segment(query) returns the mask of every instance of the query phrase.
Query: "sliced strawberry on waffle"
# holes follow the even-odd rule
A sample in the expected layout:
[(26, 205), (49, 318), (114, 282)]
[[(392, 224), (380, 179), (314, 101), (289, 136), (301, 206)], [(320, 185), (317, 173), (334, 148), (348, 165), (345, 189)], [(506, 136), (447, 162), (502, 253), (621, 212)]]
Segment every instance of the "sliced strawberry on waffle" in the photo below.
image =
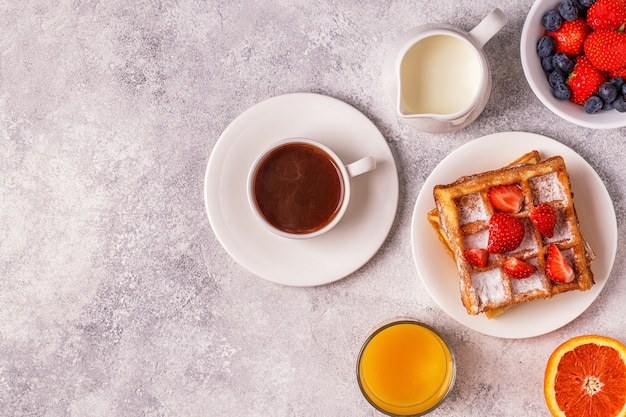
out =
[(523, 279), (529, 277), (536, 271), (536, 267), (518, 258), (514, 257), (509, 257), (504, 263), (502, 267), (505, 273), (513, 278), (519, 279)]
[(521, 210), (523, 203), (523, 193), (520, 187), (516, 184), (511, 184), (507, 185), (498, 185), (489, 189), (488, 196), (493, 207), (498, 211), (506, 213), (517, 213)]
[(495, 213), (491, 218), (489, 223), (488, 250), (491, 253), (503, 253), (512, 251), (520, 245), (524, 237), (525, 232), (525, 228), (523, 224), (518, 218), (506, 213)]
[(553, 242), (549, 247), (546, 262), (546, 273), (551, 280), (558, 283), (569, 283), (573, 281), (575, 277), (574, 271), (568, 263), (561, 252)]
[(547, 203), (543, 203), (538, 205), (531, 211), (529, 216), (531, 221), (543, 235), (549, 238), (553, 236), (557, 218), (555, 209), (551, 205)]
[(487, 266), (489, 253), (487, 249), (481, 248), (474, 248), (470, 249), (464, 249), (464, 255), (467, 262), (474, 266), (483, 267)]

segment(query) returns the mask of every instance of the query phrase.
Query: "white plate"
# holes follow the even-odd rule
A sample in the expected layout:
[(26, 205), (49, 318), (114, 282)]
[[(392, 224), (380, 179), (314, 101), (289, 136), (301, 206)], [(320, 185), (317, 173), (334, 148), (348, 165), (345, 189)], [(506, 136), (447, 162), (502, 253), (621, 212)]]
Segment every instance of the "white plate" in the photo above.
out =
[[(521, 132), (507, 132), (489, 135), (470, 142), (452, 152), (438, 165), (425, 182), (417, 199), (413, 214), (411, 239), (414, 259), (419, 274), (430, 295), (445, 312), (462, 324), (481, 333), (502, 338), (524, 338), (537, 336), (558, 329), (578, 317), (594, 301), (607, 281), (615, 258), (617, 245), (617, 224), (612, 201), (601, 179), (590, 165), (572, 149), (556, 141), (543, 136)], [(577, 212), (583, 234), (597, 255), (592, 267), (596, 284), (586, 292), (575, 291), (557, 295), (550, 299), (534, 301), (517, 306), (499, 317), (491, 320), (484, 315), (472, 316), (467, 313), (461, 302), (455, 265), (439, 241), (426, 216), (435, 205), (432, 193), (435, 185), (451, 183), (459, 177), (502, 167), (530, 150), (538, 150), (543, 158), (560, 155), (564, 158), (570, 178)]]
[[(205, 204), (211, 226), (223, 247), (241, 266), (260, 277), (276, 283), (294, 286), (311, 286), (329, 283), (347, 276), (365, 264), (378, 250), (385, 240), (394, 221), (398, 200), (398, 180), (395, 162), (385, 139), (373, 123), (355, 108), (337, 99), (313, 93), (294, 93), (271, 98), (256, 105), (244, 112), (229, 125), (218, 140), (211, 154), (205, 175)], [(249, 206), (246, 195), (246, 181), (248, 172), (256, 156), (270, 143), (280, 139), (294, 136), (307, 137), (327, 145), (337, 153), (344, 163), (349, 163), (369, 154), (377, 159), (377, 168), (373, 171), (352, 179), (352, 193), (349, 207), (340, 223), (329, 232), (311, 239), (295, 240), (277, 236), (266, 230), (255, 217)]]

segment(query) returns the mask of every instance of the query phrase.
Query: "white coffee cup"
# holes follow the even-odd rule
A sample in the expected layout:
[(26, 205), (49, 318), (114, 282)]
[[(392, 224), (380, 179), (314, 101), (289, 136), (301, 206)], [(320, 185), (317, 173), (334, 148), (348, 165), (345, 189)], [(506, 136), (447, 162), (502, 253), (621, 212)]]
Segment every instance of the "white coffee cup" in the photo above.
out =
[(248, 175), (247, 186), (248, 200), (254, 214), (265, 228), (279, 236), (296, 239), (311, 238), (323, 234), (337, 225), (347, 210), (351, 193), (350, 179), (370, 171), (376, 168), (376, 159), (370, 155), (346, 165), (330, 148), (319, 142), (306, 138), (295, 137), (281, 140), (273, 143), (262, 151), (254, 161)]

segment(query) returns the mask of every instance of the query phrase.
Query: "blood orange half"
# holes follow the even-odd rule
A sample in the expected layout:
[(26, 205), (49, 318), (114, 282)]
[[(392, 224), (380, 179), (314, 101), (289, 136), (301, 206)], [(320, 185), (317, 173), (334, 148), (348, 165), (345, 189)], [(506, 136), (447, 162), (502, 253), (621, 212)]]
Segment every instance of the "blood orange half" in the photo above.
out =
[(608, 337), (595, 335), (577, 336), (562, 344), (553, 352), (548, 361), (545, 373), (544, 386), (544, 393), (547, 405), (554, 417), (626, 417), (626, 346), (617, 340)]

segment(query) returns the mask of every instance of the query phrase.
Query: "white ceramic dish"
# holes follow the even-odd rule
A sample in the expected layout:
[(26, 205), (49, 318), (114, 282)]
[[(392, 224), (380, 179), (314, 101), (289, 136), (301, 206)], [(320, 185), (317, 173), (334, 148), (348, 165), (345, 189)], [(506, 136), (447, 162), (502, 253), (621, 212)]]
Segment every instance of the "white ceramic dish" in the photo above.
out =
[(544, 34), (544, 29), (541, 22), (542, 17), (546, 11), (556, 8), (561, 0), (537, 0), (530, 9), (522, 30), (520, 47), (522, 67), (527, 80), (534, 93), (545, 106), (557, 115), (570, 122), (587, 128), (602, 129), (616, 128), (626, 126), (626, 113), (621, 113), (615, 110), (603, 111), (593, 114), (587, 114), (582, 106), (573, 103), (569, 101), (562, 101), (554, 98), (545, 73), (542, 68), (540, 60), (536, 52), (536, 44)]
[[(521, 132), (506, 132), (486, 136), (470, 142), (452, 152), (438, 165), (425, 182), (420, 192), (413, 213), (411, 235), (414, 260), (420, 277), (429, 294), (446, 313), (459, 322), (470, 328), (487, 335), (504, 338), (527, 338), (547, 333), (562, 327), (583, 313), (599, 294), (608, 279), (615, 258), (617, 245), (617, 224), (612, 201), (601, 179), (590, 165), (572, 149), (556, 141), (543, 136)], [(550, 299), (533, 301), (515, 307), (493, 320), (483, 315), (473, 316), (468, 314), (461, 303), (455, 264), (443, 248), (426, 217), (427, 213), (435, 207), (432, 193), (435, 185), (450, 183), (462, 176), (502, 167), (530, 150), (538, 150), (544, 158), (561, 154), (566, 163), (574, 195), (574, 201), (583, 234), (592, 247), (597, 256), (592, 265), (596, 284), (586, 292), (576, 291), (557, 295)]]
[[(495, 8), (469, 32), (444, 24), (429, 24), (421, 25), (405, 33), (397, 38), (388, 52), (383, 65), (383, 85), (390, 103), (400, 120), (421, 131), (433, 133), (448, 133), (464, 128), (474, 121), (481, 113), (489, 100), (492, 84), (490, 65), (483, 49), (484, 45), (503, 28), (508, 19), (500, 9)], [(417, 113), (404, 103), (410, 102), (417, 85), (402, 88), (407, 79), (413, 79), (419, 71), (411, 66), (408, 70), (411, 76), (402, 77), (403, 69), (407, 62), (425, 62), (434, 65), (441, 60), (441, 54), (444, 49), (443, 44), (452, 49), (446, 51), (446, 62), (441, 67), (462, 67), (464, 71), (464, 82), (476, 88), (475, 94), (468, 94), (465, 107), (446, 114), (439, 112)], [(433, 55), (421, 56), (416, 60), (414, 51), (417, 45), (432, 44), (436, 42), (435, 46), (421, 47), (422, 53), (426, 50), (437, 52)], [(433, 73), (444, 72), (431, 68), (426, 72), (432, 73), (428, 81), (439, 86), (436, 93), (440, 98), (445, 95), (440, 82), (431, 78)], [(463, 85), (454, 86), (450, 79), (445, 83), (453, 92), (447, 92), (461, 98), (460, 92), (464, 90)], [(422, 94), (427, 93), (428, 89), (423, 89)], [(409, 93), (407, 97), (402, 97), (404, 93)], [(442, 43), (441, 39), (448, 39)]]
[[(211, 153), (205, 176), (205, 203), (210, 223), (218, 239), (227, 252), (244, 268), (260, 277), (276, 283), (294, 286), (311, 286), (329, 283), (347, 276), (365, 264), (378, 250), (386, 238), (395, 218), (398, 200), (398, 178), (395, 162), (385, 139), (373, 123), (355, 108), (337, 99), (313, 93), (296, 93), (274, 97), (257, 104), (240, 115), (225, 129)], [(340, 223), (324, 235), (304, 240), (289, 239), (275, 235), (266, 229), (255, 217), (247, 201), (247, 175), (257, 155), (272, 142), (286, 137), (306, 137), (320, 142), (331, 148), (345, 163), (350, 163), (366, 155), (372, 155), (378, 163), (375, 170), (351, 180), (352, 193), (349, 206)]]

